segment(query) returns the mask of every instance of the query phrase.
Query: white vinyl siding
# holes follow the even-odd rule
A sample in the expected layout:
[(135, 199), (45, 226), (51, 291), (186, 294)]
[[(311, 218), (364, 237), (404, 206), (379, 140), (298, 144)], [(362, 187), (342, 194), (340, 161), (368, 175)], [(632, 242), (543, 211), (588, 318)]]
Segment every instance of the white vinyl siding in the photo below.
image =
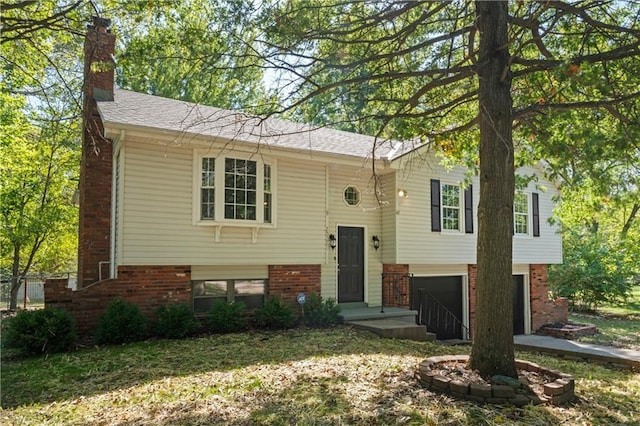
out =
[[(555, 206), (554, 198), (560, 194), (552, 183), (541, 178), (536, 182), (531, 182), (522, 191), (528, 194), (529, 202), (529, 209), (530, 213), (532, 209), (531, 195), (538, 192), (539, 237), (531, 238), (514, 238), (513, 247), (513, 262), (519, 264), (549, 264), (562, 263), (562, 239), (559, 226), (550, 224), (548, 219), (554, 215), (553, 210)], [(537, 172), (535, 169), (528, 167), (519, 170), (520, 173), (526, 176)], [(530, 217), (529, 222), (529, 236), (533, 233)]]
[(396, 212), (400, 205), (404, 202), (405, 198), (399, 198), (397, 194), (398, 189), (396, 185), (396, 174), (390, 173), (382, 177), (382, 193), (384, 206), (381, 210), (382, 218), (382, 232), (380, 236), (381, 242), (380, 252), (382, 253), (383, 263), (395, 263), (397, 246), (398, 244), (396, 228)]
[[(337, 298), (337, 249), (330, 250), (327, 238), (328, 234), (337, 235), (338, 226), (364, 227), (365, 283), (365, 302), (372, 306), (378, 306), (381, 302), (382, 253), (386, 244), (386, 240), (382, 232), (382, 210), (390, 208), (386, 203), (380, 204), (375, 195), (376, 190), (370, 168), (339, 166), (331, 166), (327, 168), (329, 172), (328, 192), (329, 201), (327, 222), (328, 226), (324, 241), (325, 246), (329, 251), (328, 262), (322, 266), (322, 293), (323, 297)], [(349, 187), (357, 188), (360, 200), (357, 206), (348, 205), (344, 198), (345, 189)], [(372, 235), (378, 235), (380, 242), (380, 250), (373, 249)]]
[[(443, 183), (463, 182), (466, 176), (464, 169), (458, 167), (448, 171), (442, 166), (436, 163), (437, 159), (432, 154), (425, 158), (421, 158), (405, 163), (398, 172), (398, 181), (397, 186), (406, 190), (409, 196), (398, 201), (398, 206), (395, 216), (398, 235), (397, 257), (393, 263), (407, 264), (474, 264), (476, 259), (476, 239), (477, 233), (468, 233), (452, 231), (433, 232), (431, 218), (431, 179), (440, 180), (440, 188)], [(477, 201), (479, 197), (477, 180), (473, 179), (473, 188), (474, 211), (477, 211)]]
[[(273, 185), (277, 190), (278, 227), (243, 227), (223, 225), (218, 229), (220, 241), (216, 242), (216, 226), (193, 226), (194, 197), (200, 185), (200, 162), (196, 163), (197, 178), (194, 192), (194, 156), (192, 150), (183, 147), (138, 141), (129, 137), (127, 145), (126, 167), (128, 171), (124, 192), (124, 220), (122, 264), (135, 265), (193, 265), (216, 265), (269, 264), (322, 263), (325, 259), (325, 237), (324, 166), (308, 161), (289, 159), (279, 159)], [(196, 213), (199, 218), (199, 202), (195, 200)]]
[[(337, 272), (335, 257), (337, 253), (328, 247), (328, 234), (337, 234), (337, 226), (358, 226), (364, 228), (366, 266), (365, 300), (373, 306), (381, 300), (380, 276), (383, 262), (419, 265), (455, 265), (476, 263), (476, 234), (458, 233), (454, 235), (430, 231), (430, 179), (439, 179), (443, 182), (462, 182), (466, 173), (460, 168), (447, 171), (433, 160), (411, 164), (392, 175), (382, 175), (383, 187), (374, 188), (370, 168), (321, 163), (310, 158), (279, 157), (276, 150), (270, 152), (273, 222), (244, 227), (235, 225), (197, 226), (200, 217), (199, 192), (202, 181), (201, 156), (221, 158), (221, 149), (210, 149), (212, 155), (195, 156), (191, 147), (127, 137), (126, 154), (122, 150), (117, 221), (118, 265), (203, 265), (207, 267), (241, 268), (245, 265), (322, 264), (322, 296), (335, 297)], [(528, 193), (539, 192), (540, 238), (514, 238), (514, 264), (558, 263), (562, 260), (561, 239), (557, 227), (549, 224), (557, 190), (548, 182), (541, 180), (522, 189)], [(344, 201), (344, 188), (353, 185), (361, 191), (361, 203), (357, 206), (348, 206)], [(263, 273), (246, 275), (233, 272), (235, 276), (203, 274), (200, 279), (264, 278)], [(477, 209), (479, 185), (477, 178), (472, 178), (474, 213)], [(374, 234), (380, 238), (380, 249), (374, 251), (371, 238)], [(405, 189), (410, 196), (397, 199), (397, 188)], [(382, 189), (380, 205), (375, 195), (376, 189)], [(240, 158), (242, 153), (234, 151), (230, 158)], [(531, 174), (534, 169), (524, 169), (522, 174)], [(261, 186), (265, 186), (264, 176), (258, 178)], [(225, 183), (215, 181), (217, 189)], [(256, 210), (264, 216), (264, 208)]]
[[(385, 258), (385, 263), (432, 264), (446, 265), (451, 264), (476, 264), (477, 233), (448, 233), (431, 231), (431, 194), (429, 181), (436, 178), (442, 182), (462, 182), (466, 179), (465, 169), (458, 167), (448, 170), (438, 164), (436, 157), (430, 154), (429, 159), (422, 158), (405, 161), (399, 165), (397, 186), (406, 190), (409, 196), (398, 202), (395, 217), (397, 229), (397, 256), (394, 260)], [(562, 251), (561, 236), (558, 232), (558, 228), (549, 224), (547, 219), (552, 216), (554, 204), (553, 197), (559, 193), (550, 182), (540, 178), (537, 183), (531, 182), (523, 191), (530, 193), (539, 192), (540, 238), (514, 238), (513, 247), (513, 262), (523, 264), (538, 263), (545, 264), (562, 262)], [(477, 230), (477, 207), (479, 199), (479, 179), (474, 176), (471, 180), (473, 194), (473, 215), (474, 225), (473, 229)], [(532, 168), (523, 168), (517, 172), (528, 176), (538, 172)]]

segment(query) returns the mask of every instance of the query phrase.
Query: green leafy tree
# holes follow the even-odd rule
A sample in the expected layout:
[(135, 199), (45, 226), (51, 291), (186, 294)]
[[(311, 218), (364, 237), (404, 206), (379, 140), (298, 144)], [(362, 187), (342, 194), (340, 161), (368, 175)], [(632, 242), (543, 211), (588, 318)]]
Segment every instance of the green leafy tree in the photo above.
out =
[(16, 309), (20, 278), (35, 270), (54, 272), (58, 270), (68, 271), (75, 257), (75, 227), (77, 212), (71, 201), (75, 187), (75, 169), (79, 161), (74, 128), (60, 122), (46, 122), (43, 127), (37, 126), (27, 119), (23, 109), (25, 100), (15, 96), (0, 94), (2, 98), (0, 133), (0, 211), (3, 227), (0, 236), (2, 269), (9, 272), (12, 277), (10, 299), (10, 309)]
[(618, 109), (612, 109), (613, 115), (597, 110), (577, 110), (560, 112), (550, 121), (543, 117), (538, 120), (537, 134), (546, 142), (528, 147), (535, 155), (546, 159), (545, 167), (550, 177), (562, 185), (562, 203), (556, 213), (563, 229), (564, 264), (551, 266), (549, 277), (553, 290), (561, 295), (571, 298), (575, 304), (594, 309), (599, 303), (624, 298), (633, 282), (633, 278), (640, 275), (640, 266), (636, 259), (640, 258), (640, 213), (640, 149), (637, 142), (640, 138), (640, 122), (637, 116), (637, 104), (629, 104), (624, 115), (619, 114)]
[(10, 93), (37, 97), (35, 108), (46, 110), (47, 105), (59, 105), (61, 98), (79, 105), (80, 93), (78, 88), (82, 77), (81, 61), (82, 43), (86, 21), (92, 10), (91, 3), (82, 0), (62, 1), (9, 1), (1, 2), (2, 15), (0, 19), (2, 26), (2, 37), (0, 37), (0, 64), (3, 74), (3, 91)]
[(596, 310), (602, 303), (613, 303), (626, 299), (633, 284), (634, 270), (627, 248), (619, 241), (607, 239), (606, 235), (595, 233), (580, 233), (570, 230), (565, 235), (566, 246), (563, 265), (557, 265), (550, 269), (549, 274), (553, 290), (562, 296), (569, 298), (573, 305), (579, 309)]
[(77, 138), (82, 72), (81, 66), (82, 36), (85, 30), (85, 18), (93, 8), (89, 2), (75, 0), (46, 2), (28, 1), (2, 1), (0, 66), (2, 70), (0, 89), (2, 121), (0, 125), (0, 136), (2, 147), (2, 187), (0, 191), (2, 199), (2, 245), (0, 261), (3, 273), (12, 276), (10, 307), (15, 310), (19, 278), (29, 273), (68, 271), (74, 267), (77, 250), (76, 235), (77, 211), (70, 202), (77, 183), (78, 149)]
[(250, 15), (248, 3), (233, 0), (205, 3), (190, 0), (178, 2), (114, 2), (104, 1), (104, 15), (113, 18), (113, 29), (116, 33), (119, 45), (117, 55), (117, 83), (121, 87), (139, 92), (225, 108), (240, 109), (255, 109), (265, 95), (262, 82), (263, 73), (260, 60), (251, 54), (253, 48), (232, 35), (232, 31), (242, 27), (246, 34), (256, 34), (256, 30), (247, 25)]
[[(265, 31), (259, 56), (279, 71), (275, 79), (282, 103), (273, 113), (300, 116), (310, 121), (365, 131), (377, 137), (424, 141), (473, 168), (479, 158), (480, 188), (478, 246), (477, 311), (470, 365), (484, 376), (499, 374), (515, 376), (511, 318), (512, 278), (512, 216), (515, 162), (541, 160), (531, 146), (545, 142), (537, 136), (538, 129), (548, 129), (557, 113), (592, 108), (621, 122), (632, 121), (637, 107), (639, 75), (633, 71), (640, 67), (638, 5), (615, 2), (467, 2), (390, 1), (374, 2), (344, 1), (314, 2), (293, 0), (266, 7), (259, 23)], [(516, 148), (526, 154), (515, 157)]]
[[(15, 309), (20, 277), (35, 271), (53, 272), (71, 270), (77, 250), (76, 236), (77, 212), (69, 203), (76, 185), (79, 160), (77, 139), (81, 106), (83, 38), (91, 15), (104, 15), (114, 18), (121, 43), (118, 55), (119, 85), (141, 91), (198, 102), (234, 107), (260, 96), (262, 70), (247, 66), (256, 62), (249, 55), (241, 61), (243, 44), (223, 35), (224, 29), (240, 21), (230, 22), (243, 3), (232, 1), (213, 3), (202, 9), (197, 2), (151, 2), (103, 0), (94, 2), (78, 1), (2, 1), (2, 31), (0, 61), (3, 76), (0, 91), (2, 98), (2, 269), (14, 277), (11, 292), (11, 308)], [(189, 55), (192, 61), (180, 60)]]

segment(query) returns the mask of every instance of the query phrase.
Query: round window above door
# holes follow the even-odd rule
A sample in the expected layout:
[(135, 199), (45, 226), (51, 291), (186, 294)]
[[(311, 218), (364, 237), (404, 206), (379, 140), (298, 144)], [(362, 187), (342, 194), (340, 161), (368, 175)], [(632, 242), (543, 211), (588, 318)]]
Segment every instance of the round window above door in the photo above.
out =
[(348, 186), (344, 189), (343, 198), (347, 205), (352, 206), (357, 206), (360, 202), (360, 192), (356, 187), (352, 186)]

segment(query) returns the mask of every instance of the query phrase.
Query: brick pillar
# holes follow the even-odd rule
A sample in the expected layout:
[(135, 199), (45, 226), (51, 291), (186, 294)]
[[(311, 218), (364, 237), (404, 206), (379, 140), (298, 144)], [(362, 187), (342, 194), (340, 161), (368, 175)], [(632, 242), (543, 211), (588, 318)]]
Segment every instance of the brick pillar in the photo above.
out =
[(477, 265), (473, 265), (469, 264), (468, 267), (469, 305), (469, 328), (471, 336), (470, 337), (474, 334), (475, 319), (475, 315), (477, 303), (476, 282), (477, 284)]
[(547, 269), (547, 265), (541, 264), (531, 264), (529, 267), (530, 278), (531, 316), (531, 324), (532, 332), (534, 332), (547, 323), (561, 322), (565, 324), (568, 320), (568, 302), (566, 298), (559, 298), (556, 300), (551, 299), (549, 295)]
[(410, 305), (409, 297), (410, 293), (409, 284), (409, 264), (383, 264), (382, 297), (383, 306), (392, 307), (397, 307), (409, 309)]
[[(94, 17), (93, 25), (89, 27), (85, 39), (84, 52), (85, 58), (83, 92), (83, 137), (82, 156), (80, 168), (79, 195), (80, 210), (78, 256), (78, 287), (80, 288), (99, 280), (99, 262), (110, 260), (110, 238), (112, 167), (112, 146), (111, 141), (103, 137), (103, 127), (97, 109), (96, 99), (113, 100), (114, 70), (113, 56), (116, 37), (108, 32), (107, 27), (110, 24), (108, 20)], [(108, 278), (108, 268), (105, 264), (102, 278)]]

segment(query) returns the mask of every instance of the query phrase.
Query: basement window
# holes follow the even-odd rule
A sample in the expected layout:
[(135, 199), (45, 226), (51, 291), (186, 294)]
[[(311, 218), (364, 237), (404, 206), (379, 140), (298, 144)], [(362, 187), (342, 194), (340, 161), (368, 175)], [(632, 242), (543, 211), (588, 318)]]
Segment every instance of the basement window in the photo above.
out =
[(230, 280), (196, 280), (192, 281), (193, 307), (194, 313), (207, 313), (216, 301), (229, 302), (243, 302), (248, 309), (261, 308), (264, 304), (268, 279), (255, 280), (237, 279)]

